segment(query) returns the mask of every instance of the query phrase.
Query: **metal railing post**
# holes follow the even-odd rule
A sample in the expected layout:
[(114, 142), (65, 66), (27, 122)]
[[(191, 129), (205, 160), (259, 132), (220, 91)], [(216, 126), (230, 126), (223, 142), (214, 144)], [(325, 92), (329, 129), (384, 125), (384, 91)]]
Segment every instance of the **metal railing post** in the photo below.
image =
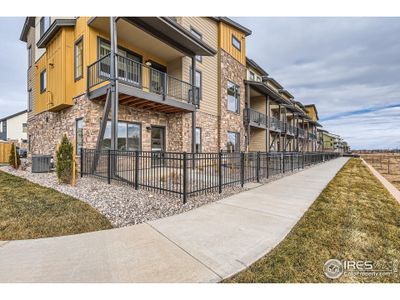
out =
[(107, 181), (109, 185), (111, 182), (111, 151), (112, 150), (108, 149), (107, 154)]
[(219, 183), (218, 181), (219, 187), (219, 193), (222, 193), (222, 150), (219, 151), (218, 162), (218, 167)]
[(268, 180), (269, 176), (269, 170), (270, 158), (270, 154), (269, 152), (266, 154), (267, 158), (267, 163), (266, 161), (267, 165), (266, 172), (267, 173), (266, 176)]
[(135, 153), (135, 170), (134, 168), (135, 174), (135, 189), (138, 190), (139, 184), (139, 150), (136, 150)]
[(183, 154), (183, 203), (185, 204), (187, 201), (187, 154), (185, 151)]
[(292, 153), (290, 154), (291, 160), (291, 170), (293, 173), (294, 169), (294, 154)]
[(244, 185), (244, 152), (240, 152), (240, 175), (241, 187), (245, 186)]
[(257, 182), (260, 182), (259, 174), (260, 166), (260, 153), (258, 150), (256, 158), (256, 176)]
[(285, 173), (285, 153), (286, 152), (282, 153), (282, 165), (283, 173)]

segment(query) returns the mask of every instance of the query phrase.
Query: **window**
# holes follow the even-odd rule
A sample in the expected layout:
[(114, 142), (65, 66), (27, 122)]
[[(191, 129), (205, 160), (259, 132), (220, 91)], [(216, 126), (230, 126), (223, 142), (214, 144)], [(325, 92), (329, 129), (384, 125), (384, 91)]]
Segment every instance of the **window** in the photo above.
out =
[(228, 80), (227, 88), (228, 102), (227, 107), (228, 111), (234, 112), (236, 113), (240, 113), (240, 87), (237, 85), (229, 81)]
[[(142, 68), (140, 64), (142, 61), (142, 56), (138, 54), (132, 52), (118, 47), (118, 77), (119, 79), (140, 85), (141, 84)], [(98, 53), (99, 59), (107, 55), (111, 52), (111, 47), (109, 42), (103, 39), (99, 38), (98, 47)], [(102, 60), (100, 67), (100, 76), (109, 77), (110, 75), (110, 58)]]
[(32, 55), (32, 48), (30, 45), (28, 48), (28, 67), (29, 69), (32, 65), (32, 60), (33, 62)]
[(78, 80), (82, 78), (83, 76), (83, 37), (82, 37), (75, 43), (74, 56), (74, 68), (75, 80)]
[[(198, 31), (193, 28), (191, 28), (190, 31), (197, 39), (202, 40), (202, 36)], [(196, 60), (200, 62), (202, 62), (202, 56), (198, 55), (196, 55)]]
[(251, 71), (249, 71), (249, 80), (254, 81), (255, 77), (255, 74)]
[(32, 90), (30, 90), (32, 89), (28, 90), (28, 110), (30, 113), (33, 109), (33, 104), (32, 100), (33, 102), (32, 95)]
[(196, 146), (196, 153), (200, 153), (201, 151), (202, 142), (201, 139), (201, 128), (197, 127), (196, 126), (195, 138), (196, 144), (195, 148)]
[(3, 121), (0, 121), (0, 133), (4, 132), (3, 131)]
[[(195, 73), (195, 85), (198, 89), (199, 97), (200, 100), (202, 97), (202, 73), (200, 71), (196, 70)], [(192, 82), (192, 69), (190, 66), (189, 70), (190, 78), (190, 82)]]
[(23, 123), (22, 126), (22, 132), (25, 133), (27, 132), (27, 123)]
[(240, 150), (240, 134), (236, 132), (234, 132), (228, 131), (227, 144), (227, 151), (230, 152), (239, 152)]
[[(132, 123), (120, 121), (118, 123), (118, 150), (122, 150), (133, 151), (141, 149), (141, 125), (137, 123)], [(103, 140), (102, 145), (102, 149), (111, 149), (111, 121), (108, 121)]]
[(46, 69), (44, 69), (40, 74), (40, 93), (42, 93), (46, 91)]
[(80, 156), (81, 150), (83, 147), (83, 132), (84, 122), (82, 118), (76, 120), (75, 136), (76, 140), (76, 154)]
[(42, 17), (40, 20), (40, 37), (44, 36), (43, 35), (47, 30), (50, 27), (51, 19), (50, 17)]
[(237, 50), (241, 51), (241, 43), (239, 39), (237, 38), (232, 34), (232, 44)]

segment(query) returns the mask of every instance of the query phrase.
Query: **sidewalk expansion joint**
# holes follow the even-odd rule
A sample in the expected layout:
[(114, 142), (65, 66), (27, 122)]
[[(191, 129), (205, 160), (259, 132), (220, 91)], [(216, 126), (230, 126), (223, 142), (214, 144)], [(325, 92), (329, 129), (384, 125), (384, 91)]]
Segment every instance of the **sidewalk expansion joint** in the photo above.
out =
[(144, 222), (148, 225), (154, 230), (166, 239), (184, 252), (202, 265), (216, 275), (222, 280), (224, 279), (224, 278), (210, 267), (189, 252), (178, 244), (172, 240), (167, 236), (160, 231), (152, 225), (146, 222)]

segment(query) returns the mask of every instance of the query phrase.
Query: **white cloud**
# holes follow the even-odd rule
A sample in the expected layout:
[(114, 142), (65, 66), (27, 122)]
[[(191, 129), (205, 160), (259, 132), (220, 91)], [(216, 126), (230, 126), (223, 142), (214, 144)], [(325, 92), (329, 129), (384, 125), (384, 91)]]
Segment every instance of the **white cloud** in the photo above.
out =
[[(253, 34), (248, 38), (247, 55), (257, 61), (270, 75), (276, 79), (299, 100), (306, 104), (315, 103), (321, 119), (341, 113), (350, 112), (373, 107), (379, 107), (400, 103), (400, 41), (397, 36), (400, 29), (400, 18), (234, 18), (239, 22), (253, 30)], [(398, 109), (388, 109), (366, 114), (322, 122), (326, 128), (346, 138), (353, 147), (362, 148), (400, 147), (399, 138), (399, 117), (390, 113), (398, 113)]]

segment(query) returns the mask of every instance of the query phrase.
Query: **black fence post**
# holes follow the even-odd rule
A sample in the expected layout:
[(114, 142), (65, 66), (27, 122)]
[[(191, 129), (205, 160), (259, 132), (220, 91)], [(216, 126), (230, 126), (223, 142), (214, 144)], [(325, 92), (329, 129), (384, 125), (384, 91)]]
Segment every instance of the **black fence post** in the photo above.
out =
[(260, 182), (259, 169), (260, 171), (260, 153), (258, 150), (256, 160), (256, 176), (257, 182)]
[(135, 174), (135, 189), (138, 190), (139, 184), (139, 150), (136, 150), (135, 153), (135, 170), (134, 168)]
[(219, 151), (218, 165), (219, 181), (219, 193), (222, 193), (222, 150)]
[(185, 204), (187, 201), (187, 154), (185, 151), (183, 154), (183, 203)]
[(302, 152), (302, 169), (304, 169), (304, 166), (305, 154), (306, 153)]
[(82, 147), (80, 150), (80, 176), (82, 179), (83, 175), (83, 169), (84, 171), (83, 162), (83, 153), (84, 149)]
[(267, 180), (269, 177), (269, 170), (270, 158), (270, 154), (269, 151), (266, 155), (267, 157), (266, 164), (267, 162), (266, 174)]
[(111, 182), (111, 151), (110, 148), (107, 152), (107, 181), (109, 185)]
[(293, 173), (294, 169), (294, 153), (292, 153), (290, 154), (291, 160), (291, 170)]
[(245, 186), (244, 185), (244, 152), (240, 152), (240, 175), (241, 187)]
[(283, 173), (285, 173), (285, 152), (283, 152), (282, 155), (282, 165)]

